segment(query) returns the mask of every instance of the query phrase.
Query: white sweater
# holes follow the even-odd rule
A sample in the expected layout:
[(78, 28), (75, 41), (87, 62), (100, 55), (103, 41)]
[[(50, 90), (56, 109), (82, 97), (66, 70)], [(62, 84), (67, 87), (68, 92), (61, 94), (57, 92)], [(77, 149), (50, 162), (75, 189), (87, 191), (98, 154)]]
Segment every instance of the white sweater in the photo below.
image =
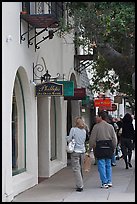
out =
[(84, 153), (85, 151), (85, 145), (86, 135), (86, 131), (83, 127), (83, 129), (81, 129), (77, 127), (72, 127), (70, 130), (69, 136), (68, 136), (67, 140), (68, 142), (72, 140), (73, 138), (75, 139), (75, 143), (74, 152), (80, 153)]

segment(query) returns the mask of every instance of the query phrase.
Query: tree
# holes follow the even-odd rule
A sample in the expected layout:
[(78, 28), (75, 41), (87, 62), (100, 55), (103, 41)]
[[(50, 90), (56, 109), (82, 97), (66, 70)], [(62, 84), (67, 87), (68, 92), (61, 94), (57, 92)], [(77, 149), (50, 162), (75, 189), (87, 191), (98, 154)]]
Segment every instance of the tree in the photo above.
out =
[[(119, 92), (126, 94), (126, 97), (134, 98), (135, 94), (132, 85), (132, 75), (135, 71), (135, 2), (67, 2), (68, 9), (68, 13), (72, 20), (66, 24), (68, 26), (62, 26), (62, 32), (69, 32), (73, 30), (75, 32), (74, 39), (75, 44), (78, 46), (82, 45), (86, 47), (88, 45), (89, 50), (92, 49), (94, 50), (95, 61), (95, 65), (97, 76), (101, 71), (100, 77), (104, 77), (110, 70), (114, 70), (114, 74), (118, 76), (119, 84)], [(112, 87), (112, 83), (108, 83), (108, 88)]]

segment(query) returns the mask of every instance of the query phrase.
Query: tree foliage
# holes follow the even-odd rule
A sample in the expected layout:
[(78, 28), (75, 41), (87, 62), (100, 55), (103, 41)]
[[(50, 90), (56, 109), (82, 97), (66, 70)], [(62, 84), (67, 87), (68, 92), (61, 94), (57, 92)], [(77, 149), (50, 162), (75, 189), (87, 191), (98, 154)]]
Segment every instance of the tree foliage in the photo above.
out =
[[(115, 75), (118, 75), (119, 83), (120, 84), (119, 89), (120, 92), (125, 93), (130, 96), (134, 95), (134, 91), (132, 87), (132, 75), (135, 70), (135, 2), (67, 2), (68, 10), (69, 17), (71, 17), (71, 21), (67, 22), (67, 26), (62, 26), (62, 32), (69, 32), (73, 30), (76, 34), (74, 40), (77, 46), (83, 45), (85, 47), (88, 45), (89, 50), (92, 49), (96, 52), (98, 57), (95, 59), (96, 63), (94, 67), (97, 71), (98, 79), (106, 75), (110, 70), (114, 70)], [(112, 83), (108, 83), (108, 87), (112, 87)], [(96, 79), (94, 82), (98, 81)]]

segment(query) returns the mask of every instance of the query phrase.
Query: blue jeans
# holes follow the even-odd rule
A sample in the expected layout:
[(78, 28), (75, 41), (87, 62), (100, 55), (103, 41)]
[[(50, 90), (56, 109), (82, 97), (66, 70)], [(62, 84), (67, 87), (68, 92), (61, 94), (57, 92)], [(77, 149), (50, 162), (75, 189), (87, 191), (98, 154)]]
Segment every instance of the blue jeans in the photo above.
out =
[(100, 176), (101, 183), (104, 184), (112, 183), (112, 172), (111, 159), (98, 159), (97, 162), (98, 167), (98, 171)]

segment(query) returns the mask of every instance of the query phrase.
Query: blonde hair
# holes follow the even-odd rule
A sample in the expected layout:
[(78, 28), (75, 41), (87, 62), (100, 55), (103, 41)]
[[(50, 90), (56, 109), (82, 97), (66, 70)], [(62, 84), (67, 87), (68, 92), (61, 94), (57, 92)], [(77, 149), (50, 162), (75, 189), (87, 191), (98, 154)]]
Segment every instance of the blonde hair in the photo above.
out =
[(79, 129), (85, 128), (85, 124), (81, 116), (77, 116), (76, 118), (75, 116), (75, 127), (81, 128)]

